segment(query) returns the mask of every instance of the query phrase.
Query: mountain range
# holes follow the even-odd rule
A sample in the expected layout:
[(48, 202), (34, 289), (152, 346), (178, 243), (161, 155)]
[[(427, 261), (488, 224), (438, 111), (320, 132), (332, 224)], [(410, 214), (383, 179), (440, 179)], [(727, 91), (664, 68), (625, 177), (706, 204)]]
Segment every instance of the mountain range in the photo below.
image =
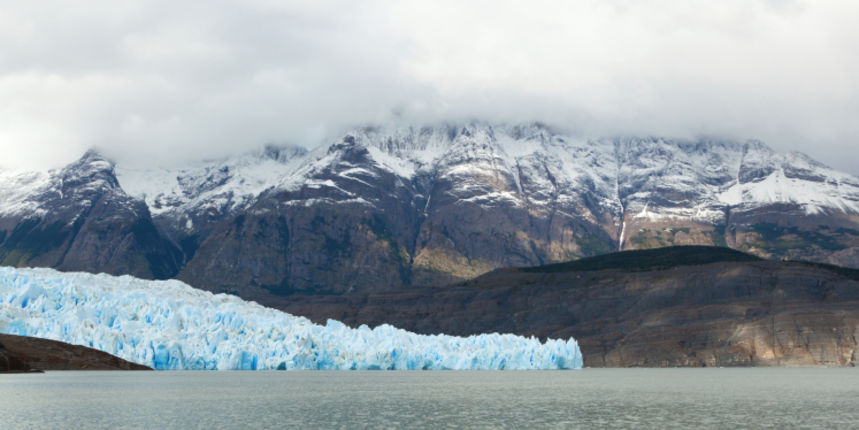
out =
[(389, 126), (356, 128), (312, 150), (279, 145), (219, 159), (187, 163), (177, 167), (141, 168), (114, 162), (93, 150), (67, 166), (45, 172), (0, 171), (0, 264), (131, 275), (151, 279), (178, 278), (194, 286), (218, 292), (231, 292), (260, 301), (296, 294), (364, 293), (413, 286), (459, 282), (499, 268), (544, 265), (622, 250), (679, 245), (723, 245), (768, 259), (792, 259), (859, 267), (859, 178), (834, 170), (800, 153), (779, 154), (760, 141), (739, 142), (715, 139), (682, 140), (650, 137), (584, 139), (539, 124), (495, 125), (477, 122), (423, 127)]

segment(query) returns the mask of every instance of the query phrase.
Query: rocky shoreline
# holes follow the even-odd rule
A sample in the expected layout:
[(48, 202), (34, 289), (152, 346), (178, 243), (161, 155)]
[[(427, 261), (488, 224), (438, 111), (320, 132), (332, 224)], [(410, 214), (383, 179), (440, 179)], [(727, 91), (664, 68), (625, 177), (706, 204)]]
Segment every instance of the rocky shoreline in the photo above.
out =
[(107, 353), (86, 347), (45, 339), (4, 334), (0, 334), (0, 373), (29, 373), (58, 370), (151, 370), (151, 368), (124, 360)]

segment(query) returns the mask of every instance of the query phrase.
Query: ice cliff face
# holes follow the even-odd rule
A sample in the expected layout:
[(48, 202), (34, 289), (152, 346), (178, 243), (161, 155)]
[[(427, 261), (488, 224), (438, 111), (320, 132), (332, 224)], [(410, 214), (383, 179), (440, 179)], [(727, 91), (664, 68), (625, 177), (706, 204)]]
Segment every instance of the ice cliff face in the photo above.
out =
[[(274, 146), (252, 153), (165, 169), (135, 169), (110, 163), (92, 152), (77, 163), (50, 174), (0, 174), (0, 264), (43, 266), (154, 278), (177, 278), (196, 286), (235, 293), (267, 304), (294, 293), (337, 293), (451, 282), (479, 275), (497, 267), (546, 264), (619, 250), (689, 244), (727, 246), (769, 258), (803, 259), (859, 267), (859, 179), (828, 168), (801, 154), (778, 154), (759, 141), (679, 140), (656, 138), (580, 138), (539, 124), (501, 125), (472, 123), (416, 127), (390, 125), (354, 129), (312, 150)], [(90, 198), (69, 198), (78, 188)], [(65, 177), (89, 178), (85, 181), (65, 181)]]
[(79, 273), (63, 273), (48, 269), (22, 269), (0, 268), (0, 332), (46, 338), (87, 346), (157, 369), (569, 369), (582, 367), (581, 353), (574, 339), (542, 342), (536, 339), (509, 335), (487, 334), (465, 337), (419, 335), (385, 325), (371, 329), (364, 325), (355, 330), (331, 319), (324, 326), (232, 296), (201, 291), (177, 281), (144, 281), (127, 276), (117, 277)]

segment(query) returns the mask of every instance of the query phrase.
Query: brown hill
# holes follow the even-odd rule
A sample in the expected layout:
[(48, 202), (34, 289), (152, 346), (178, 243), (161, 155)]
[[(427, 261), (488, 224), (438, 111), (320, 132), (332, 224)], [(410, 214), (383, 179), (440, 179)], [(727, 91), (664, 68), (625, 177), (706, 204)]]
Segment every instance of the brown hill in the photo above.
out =
[(0, 371), (20, 372), (54, 370), (152, 370), (147, 367), (121, 359), (108, 353), (89, 348), (46, 339), (12, 335), (0, 334)]
[(339, 296), (280, 296), (277, 304), (281, 309), (322, 322), (331, 317), (354, 325), (386, 323), (417, 332), (463, 335), (485, 332), (505, 332), (549, 338), (577, 338), (587, 367), (637, 366), (854, 366), (857, 361), (856, 352), (859, 323), (859, 271), (812, 263), (763, 261), (736, 251), (709, 247), (675, 247), (643, 251), (632, 251), (580, 260), (574, 263), (523, 269), (500, 269), (458, 285), (441, 288), (427, 287), (388, 292), (351, 294)]

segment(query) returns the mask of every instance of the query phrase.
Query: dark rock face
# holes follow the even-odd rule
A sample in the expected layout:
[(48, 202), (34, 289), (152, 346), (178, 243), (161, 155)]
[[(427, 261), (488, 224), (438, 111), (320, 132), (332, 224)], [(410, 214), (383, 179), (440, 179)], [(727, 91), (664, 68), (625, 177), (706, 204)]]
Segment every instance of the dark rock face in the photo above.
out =
[(322, 322), (331, 317), (354, 325), (387, 323), (417, 332), (465, 335), (486, 332), (505, 332), (549, 338), (577, 338), (587, 367), (660, 366), (856, 366), (857, 331), (859, 327), (859, 271), (793, 262), (726, 261), (658, 269), (644, 267), (638, 270), (586, 268), (539, 270), (500, 269), (457, 286), (338, 296), (282, 297), (275, 304), (283, 310)]
[(113, 170), (113, 164), (95, 153), (89, 152), (79, 161), (61, 170), (48, 174), (43, 187), (35, 188), (30, 200), (38, 203), (36, 211), (0, 216), (0, 261), (4, 265), (46, 267), (72, 271), (104, 272), (117, 275), (126, 274), (148, 279), (164, 279), (177, 275), (182, 259), (181, 254), (172, 243), (163, 237), (153, 223), (146, 204), (125, 194), (119, 186)]
[(152, 370), (148, 367), (129, 362), (104, 352), (84, 347), (46, 339), (0, 334), (0, 371), (35, 371), (58, 370)]
[[(179, 278), (193, 285), (200, 285), (216, 291), (232, 291), (243, 295), (243, 287), (258, 287), (276, 295), (292, 294), (297, 292), (318, 293), (338, 293), (369, 285), (402, 285), (408, 282), (408, 256), (385, 231), (376, 229), (382, 223), (378, 214), (369, 213), (360, 206), (332, 209), (324, 204), (312, 207), (268, 212), (264, 215), (240, 215), (216, 229), (201, 245), (194, 258), (180, 273)], [(212, 280), (201, 284), (200, 279)]]
[(28, 364), (10, 352), (0, 342), (0, 372), (11, 372), (15, 373), (22, 372), (29, 372), (33, 371)]

